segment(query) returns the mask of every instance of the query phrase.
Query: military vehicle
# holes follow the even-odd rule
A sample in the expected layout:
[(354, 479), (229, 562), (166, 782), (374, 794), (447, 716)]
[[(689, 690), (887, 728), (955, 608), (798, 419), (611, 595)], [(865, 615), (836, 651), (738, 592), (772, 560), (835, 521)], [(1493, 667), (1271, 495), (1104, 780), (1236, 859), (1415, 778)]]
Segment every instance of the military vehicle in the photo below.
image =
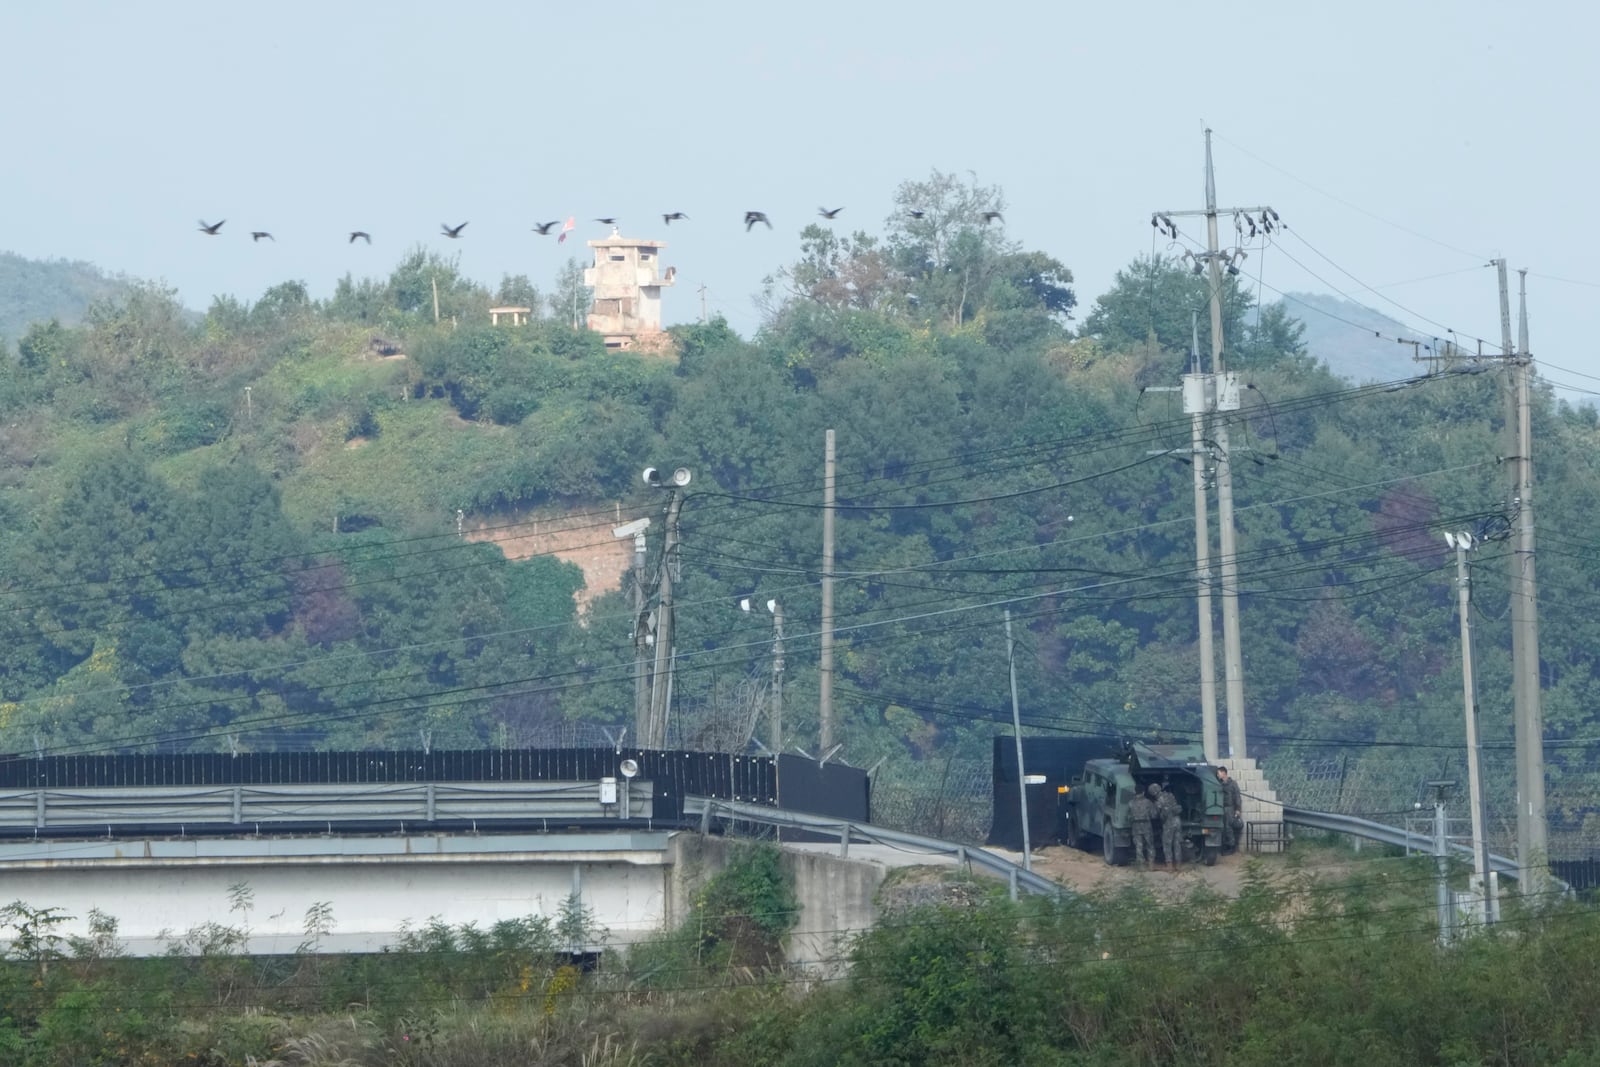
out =
[[(1224, 794), (1214, 766), (1206, 761), (1200, 744), (1150, 744), (1133, 741), (1119, 757), (1087, 760), (1082, 773), (1058, 791), (1061, 838), (1071, 847), (1089, 849), (1098, 844), (1108, 865), (1126, 864), (1132, 853), (1130, 805), (1137, 794), (1155, 782), (1178, 798), (1183, 814), (1184, 859), (1198, 856), (1207, 866), (1215, 864), (1222, 849), (1224, 822)], [(1159, 847), (1159, 825), (1154, 833)]]

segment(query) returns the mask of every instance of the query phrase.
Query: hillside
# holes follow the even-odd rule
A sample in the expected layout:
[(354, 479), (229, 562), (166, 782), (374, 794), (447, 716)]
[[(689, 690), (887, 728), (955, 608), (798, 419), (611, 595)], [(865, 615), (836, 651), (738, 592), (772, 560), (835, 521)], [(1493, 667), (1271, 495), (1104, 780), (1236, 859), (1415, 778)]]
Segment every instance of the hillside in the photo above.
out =
[(1423, 367), (1413, 360), (1414, 351), (1410, 344), (1397, 344), (1394, 337), (1431, 343), (1431, 338), (1415, 334), (1401, 323), (1366, 306), (1328, 294), (1298, 292), (1286, 294), (1280, 305), (1304, 325), (1304, 344), (1309, 355), (1325, 363), (1335, 375), (1355, 383), (1398, 380), (1420, 372)]
[[(639, 483), (643, 466), (692, 469), (673, 566), (677, 603), (670, 745), (740, 746), (766, 723), (771, 620), (739, 611), (741, 597), (781, 600), (786, 621), (785, 742), (809, 749), (818, 733), (822, 438), (831, 427), (838, 439), (835, 727), (850, 763), (880, 767), (876, 794), (907, 824), (982, 808), (991, 738), (1011, 709), (1002, 606), (1016, 617), (1018, 703), (1031, 730), (1194, 737), (1199, 724), (1197, 637), (1192, 595), (1192, 468), (1170, 456), (1190, 431), (1171, 394), (1150, 393), (1180, 371), (1199, 280), (1178, 264), (1140, 259), (1091, 303), (1075, 335), (1063, 315), (1079, 302), (1068, 268), (992, 227), (908, 219), (884, 236), (807, 229), (799, 261), (779, 269), (764, 330), (746, 340), (718, 321), (673, 329), (673, 355), (607, 350), (596, 335), (548, 320), (492, 327), (486, 310), (522, 278), (491, 287), (418, 250), (381, 278), (345, 278), (327, 302), (289, 280), (248, 303), (219, 297), (199, 325), (160, 286), (132, 285), (86, 324), (37, 331), (0, 384), (0, 633), (0, 751), (513, 745), (633, 724), (636, 616), (614, 525), (651, 516), (646, 584), (660, 571), (665, 495)], [(1262, 314), (1230, 278), (1223, 324), (1254, 384), (1239, 431), (1251, 451), (1235, 468), (1250, 745), (1308, 806), (1409, 805), (1419, 781), (1460, 770), (1461, 711), (1453, 577), (1439, 530), (1498, 531), (1505, 522), (1494, 381), (1452, 376), (1395, 392), (1352, 392), (1314, 356), (1353, 376), (1392, 376), (1310, 348), (1281, 307)], [(1595, 420), (1540, 399), (1541, 639), (1550, 674), (1544, 716), (1552, 744), (1552, 820), (1573, 843), (1591, 829), (1600, 782), (1582, 745), (1600, 729), (1600, 652), (1587, 602), (1600, 592), (1600, 561), (1580, 548), (1600, 490)], [(1511, 808), (1508, 634), (1499, 541), (1480, 549), (1479, 682), (1492, 813)], [(904, 204), (926, 203), (927, 183), (906, 183)]]
[(0, 250), (0, 341), (13, 343), (23, 336), (31, 324), (56, 318), (67, 324), (80, 323), (93, 301), (116, 296), (127, 289), (127, 280), (107, 275), (93, 264), (63, 260), (33, 260)]

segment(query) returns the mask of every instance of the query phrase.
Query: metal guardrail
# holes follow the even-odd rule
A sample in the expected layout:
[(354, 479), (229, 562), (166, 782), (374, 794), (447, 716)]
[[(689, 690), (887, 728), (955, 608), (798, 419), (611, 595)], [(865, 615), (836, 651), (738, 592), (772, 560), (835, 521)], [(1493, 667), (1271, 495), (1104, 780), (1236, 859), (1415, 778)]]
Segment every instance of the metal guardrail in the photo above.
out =
[(109, 832), (121, 828), (172, 825), (243, 826), (292, 822), (379, 823), (477, 820), (592, 819), (622, 816), (648, 819), (653, 816), (654, 787), (649, 781), (619, 779), (610, 802), (602, 801), (600, 781), (535, 781), (391, 783), (334, 783), (267, 785), (104, 787), (0, 791), (0, 833), (22, 830), (44, 831), (93, 826)]
[[(1322, 812), (1285, 806), (1283, 812), (1284, 822), (1318, 830), (1342, 833), (1398, 847), (1407, 848), (1431, 854), (1434, 848), (1434, 837), (1356, 816)], [(1515, 860), (1490, 853), (1488, 860), (1490, 870), (1520, 881), (1524, 870)], [(1472, 846), (1452, 841), (1450, 847), (1453, 853), (1468, 860), (1472, 859)], [(1551, 876), (1551, 882), (1563, 892), (1570, 892), (1571, 888), (1567, 883)]]
[(840, 856), (848, 859), (850, 842), (873, 843), (934, 854), (954, 856), (960, 862), (983, 869), (1007, 881), (1014, 896), (1020, 891), (1047, 896), (1061, 896), (1068, 892), (1063, 886), (981, 848), (889, 829), (871, 824), (735, 801), (729, 801), (691, 795), (685, 797), (684, 814), (700, 816), (702, 832), (709, 831), (712, 820), (717, 818), (782, 828), (792, 828), (836, 838), (840, 843)]

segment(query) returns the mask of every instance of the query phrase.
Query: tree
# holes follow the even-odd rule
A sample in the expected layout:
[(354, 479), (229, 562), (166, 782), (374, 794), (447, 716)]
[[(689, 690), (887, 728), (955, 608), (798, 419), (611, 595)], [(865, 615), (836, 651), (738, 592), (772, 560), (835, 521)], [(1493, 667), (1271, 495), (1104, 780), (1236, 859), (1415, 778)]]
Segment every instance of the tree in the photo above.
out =
[(935, 169), (928, 181), (902, 183), (893, 197), (898, 209), (886, 222), (888, 233), (887, 244), (894, 267), (909, 281), (910, 299), (922, 315), (932, 317), (950, 326), (960, 326), (980, 304), (1000, 258), (1018, 251), (1018, 246), (1004, 239), (1004, 221), (987, 222), (986, 217), (1002, 213), (1006, 203), (998, 186), (980, 186), (974, 173), (969, 183)]
[(792, 300), (806, 300), (833, 311), (848, 308), (873, 310), (904, 303), (901, 279), (894, 270), (878, 239), (860, 231), (843, 239), (832, 230), (813, 223), (801, 231), (802, 259), (767, 278), (765, 299), (769, 307), (769, 315), (778, 312)]
[(516, 306), (529, 308), (532, 316), (536, 318), (542, 316), (545, 302), (541, 293), (525, 274), (503, 276), (495, 295), (496, 306)]
[[(1192, 314), (1197, 312), (1201, 353), (1210, 362), (1210, 286), (1208, 276), (1187, 270), (1178, 259), (1159, 255), (1137, 259), (1128, 267), (1117, 272), (1112, 288), (1097, 299), (1081, 330), (1113, 350), (1132, 351), (1152, 338), (1166, 352), (1188, 352), (1192, 339)], [(1235, 349), (1246, 341), (1245, 314), (1253, 304), (1233, 275), (1223, 275), (1223, 336), (1228, 349)]]
[(586, 324), (588, 312), (593, 300), (592, 290), (584, 282), (585, 270), (580, 260), (574, 257), (568, 259), (558, 271), (553, 292), (546, 299), (551, 315), (556, 321), (569, 323), (576, 329)]

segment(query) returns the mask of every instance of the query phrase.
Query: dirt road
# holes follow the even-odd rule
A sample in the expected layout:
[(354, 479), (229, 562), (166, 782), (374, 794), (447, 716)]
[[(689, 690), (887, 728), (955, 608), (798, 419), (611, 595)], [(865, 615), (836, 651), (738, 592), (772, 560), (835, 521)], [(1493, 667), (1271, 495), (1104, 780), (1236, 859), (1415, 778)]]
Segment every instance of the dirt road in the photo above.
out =
[[(1076, 890), (1106, 889), (1114, 892), (1133, 885), (1144, 888), (1159, 898), (1180, 900), (1202, 885), (1219, 894), (1231, 897), (1239, 894), (1247, 862), (1256, 861), (1269, 868), (1315, 874), (1320, 877), (1338, 877), (1350, 872), (1351, 858), (1314, 847), (1299, 846), (1286, 853), (1260, 856), (1237, 853), (1222, 856), (1214, 867), (1192, 862), (1183, 866), (1175, 877), (1163, 869), (1144, 871), (1134, 864), (1110, 868), (1097, 852), (1087, 852), (1056, 844), (1033, 852), (1033, 871)], [(1019, 863), (1022, 855), (1001, 849), (989, 850)]]

